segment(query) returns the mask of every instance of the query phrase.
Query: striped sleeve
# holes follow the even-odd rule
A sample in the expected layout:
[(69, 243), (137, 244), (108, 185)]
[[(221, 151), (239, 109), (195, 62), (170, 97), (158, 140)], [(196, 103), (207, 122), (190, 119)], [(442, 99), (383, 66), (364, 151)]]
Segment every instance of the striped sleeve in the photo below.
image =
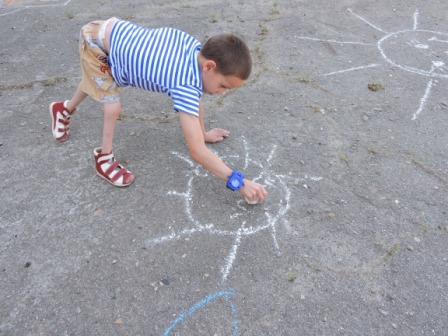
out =
[(179, 111), (185, 112), (199, 117), (199, 101), (201, 96), (201, 92), (197, 89), (193, 87), (183, 87), (177, 87), (169, 90), (168, 94), (172, 98), (174, 105), (174, 110)]

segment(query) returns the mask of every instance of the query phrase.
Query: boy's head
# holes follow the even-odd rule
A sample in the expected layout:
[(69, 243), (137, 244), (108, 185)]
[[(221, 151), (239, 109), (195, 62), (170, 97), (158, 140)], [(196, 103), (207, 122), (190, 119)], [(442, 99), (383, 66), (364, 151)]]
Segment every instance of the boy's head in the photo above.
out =
[(201, 49), (201, 55), (208, 60), (214, 61), (216, 64), (218, 72), (225, 76), (234, 76), (246, 81), (251, 74), (252, 63), (249, 49), (243, 40), (239, 36), (232, 34), (219, 34), (208, 39)]
[(200, 59), (201, 69), (203, 77), (204, 91), (211, 94), (218, 93), (223, 93), (227, 90), (242, 85), (251, 74), (252, 63), (249, 49), (243, 40), (235, 34), (222, 34), (211, 37), (207, 41), (202, 47), (200, 53)]

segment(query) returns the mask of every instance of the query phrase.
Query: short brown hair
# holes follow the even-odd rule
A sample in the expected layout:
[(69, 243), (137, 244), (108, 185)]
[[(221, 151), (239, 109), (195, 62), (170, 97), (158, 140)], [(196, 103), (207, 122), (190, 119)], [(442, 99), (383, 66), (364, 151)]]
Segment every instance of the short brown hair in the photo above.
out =
[(229, 34), (222, 34), (214, 36), (208, 39), (201, 49), (201, 55), (207, 59), (214, 61), (217, 65), (217, 71), (225, 76), (235, 76), (245, 81), (250, 75), (252, 66), (252, 62), (249, 49), (246, 44), (242, 39), (243, 38), (231, 33)]

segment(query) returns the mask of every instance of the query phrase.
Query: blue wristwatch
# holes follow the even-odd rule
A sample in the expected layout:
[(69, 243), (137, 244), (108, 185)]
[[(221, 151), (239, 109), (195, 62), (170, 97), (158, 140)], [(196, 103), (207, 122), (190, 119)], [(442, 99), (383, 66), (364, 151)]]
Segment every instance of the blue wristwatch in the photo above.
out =
[(243, 178), (244, 180), (244, 174), (238, 171), (234, 170), (230, 176), (228, 178), (227, 184), (227, 188), (228, 188), (234, 191), (239, 190), (240, 188), (244, 186)]

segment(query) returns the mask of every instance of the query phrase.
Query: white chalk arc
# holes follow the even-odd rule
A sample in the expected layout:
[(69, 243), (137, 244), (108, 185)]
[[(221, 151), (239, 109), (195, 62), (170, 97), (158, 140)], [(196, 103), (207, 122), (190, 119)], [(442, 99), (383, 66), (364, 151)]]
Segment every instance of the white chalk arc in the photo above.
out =
[(392, 33), (386, 35), (378, 41), (378, 47), (384, 59), (391, 64), (403, 70), (413, 73), (434, 78), (448, 78), (448, 34), (427, 30), (420, 30), (405, 30)]

